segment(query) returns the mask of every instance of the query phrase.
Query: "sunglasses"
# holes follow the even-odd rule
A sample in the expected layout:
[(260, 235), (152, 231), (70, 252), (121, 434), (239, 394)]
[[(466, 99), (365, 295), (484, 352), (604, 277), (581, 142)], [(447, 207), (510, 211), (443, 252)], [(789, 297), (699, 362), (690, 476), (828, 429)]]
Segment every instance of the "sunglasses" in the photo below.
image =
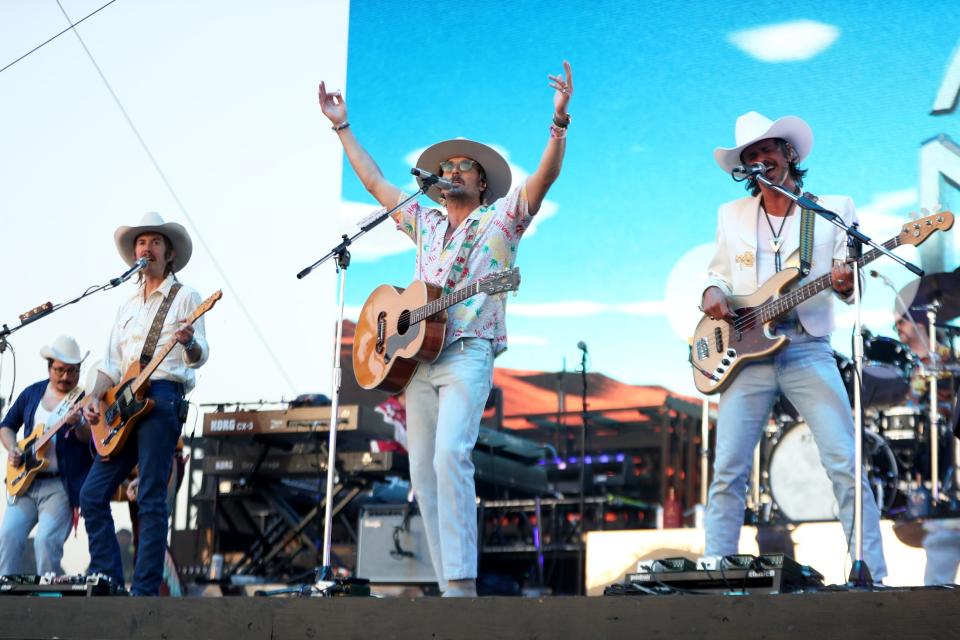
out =
[(79, 374), (79, 367), (68, 367), (52, 366), (51, 370), (55, 375), (60, 377), (70, 375), (70, 376)]
[(469, 159), (465, 159), (457, 162), (449, 161), (450, 160), (441, 162), (439, 166), (443, 173), (448, 173), (453, 171), (455, 167), (459, 168), (461, 172), (469, 172), (477, 166), (477, 162)]

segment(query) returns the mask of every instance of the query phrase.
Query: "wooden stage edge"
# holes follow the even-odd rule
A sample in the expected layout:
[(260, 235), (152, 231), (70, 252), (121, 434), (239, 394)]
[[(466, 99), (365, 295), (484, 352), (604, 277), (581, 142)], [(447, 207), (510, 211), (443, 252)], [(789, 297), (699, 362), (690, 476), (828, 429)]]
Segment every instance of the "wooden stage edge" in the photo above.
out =
[(960, 632), (960, 590), (919, 588), (910, 590), (737, 596), (703, 595), (449, 599), (305, 598), (141, 598), (95, 597), (43, 598), (10, 596), (0, 597), (0, 638), (84, 640), (149, 639), (270, 640), (348, 638), (481, 639), (692, 638), (729, 639), (766, 638), (956, 638)]

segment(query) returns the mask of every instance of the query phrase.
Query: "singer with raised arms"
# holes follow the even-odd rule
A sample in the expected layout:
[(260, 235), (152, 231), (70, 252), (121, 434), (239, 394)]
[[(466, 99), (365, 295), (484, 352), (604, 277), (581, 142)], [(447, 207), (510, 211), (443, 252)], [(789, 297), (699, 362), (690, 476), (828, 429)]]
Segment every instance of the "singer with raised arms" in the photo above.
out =
[[(477, 518), (472, 451), (479, 433), (479, 423), (491, 388), (494, 357), (507, 349), (504, 296), (480, 294), (449, 308), (442, 352), (433, 363), (420, 365), (405, 390), (411, 481), (424, 521), (431, 558), (441, 590), (446, 597), (476, 596), (477, 556)], [(459, 137), (432, 144), (420, 156), (415, 167), (441, 178), (425, 194), (442, 208), (423, 207), (415, 201), (392, 214), (398, 228), (417, 245), (415, 278), (451, 291), (513, 266), (519, 241), (561, 170), (570, 116), (567, 109), (574, 90), (571, 65), (564, 61), (564, 73), (547, 77), (554, 92), (552, 117), (545, 117), (543, 125), (550, 133), (538, 167), (522, 184), (511, 187), (511, 172), (507, 161), (492, 147)], [(347, 104), (339, 91), (328, 92), (323, 81), (319, 87), (319, 105), (341, 141), (349, 162), (367, 190), (387, 210), (407, 198), (401, 190), (386, 180), (375, 161), (359, 143), (348, 120)]]
[[(813, 135), (808, 123), (792, 115), (773, 121), (754, 111), (737, 118), (734, 147), (714, 149), (714, 159), (725, 173), (748, 177), (746, 185), (751, 195), (722, 205), (718, 213), (716, 248), (702, 297), (701, 310), (712, 319), (726, 319), (732, 327), (748, 319), (738, 318), (727, 298), (751, 294), (785, 268), (806, 264), (810, 270), (801, 283), (829, 274), (833, 290), (821, 291), (772, 323), (775, 334), (789, 337), (789, 344), (774, 354), (747, 362), (720, 395), (714, 473), (706, 512), (706, 555), (715, 557), (736, 554), (744, 515), (745, 491), (754, 451), (778, 394), (782, 393), (798, 410), (814, 436), (822, 462), (832, 483), (849, 548), (853, 543), (855, 490), (854, 429), (849, 399), (838, 370), (829, 339), (834, 327), (834, 297), (850, 304), (853, 294), (853, 271), (846, 263), (846, 238), (842, 231), (808, 211), (800, 211), (793, 201), (757, 180), (754, 173), (762, 172), (769, 181), (799, 194), (807, 171), (799, 167), (812, 149)], [(887, 575), (879, 528), (879, 510), (863, 474), (864, 559), (877, 581)], [(846, 196), (821, 196), (818, 204), (839, 214), (848, 225), (858, 220), (852, 199)]]
[(147, 396), (154, 403), (116, 454), (96, 459), (80, 494), (81, 511), (86, 519), (90, 557), (89, 573), (103, 573), (123, 587), (123, 569), (109, 500), (134, 467), (139, 465), (138, 509), (141, 526), (131, 591), (132, 595), (159, 595), (168, 526), (167, 485), (177, 443), (186, 414), (185, 396), (195, 385), (195, 370), (206, 362), (209, 353), (202, 316), (191, 324), (185, 322), (201, 304), (199, 293), (178, 281), (177, 274), (187, 265), (192, 253), (192, 240), (183, 225), (165, 221), (156, 213), (146, 213), (137, 226), (119, 226), (113, 237), (123, 262), (136, 269), (140, 260), (145, 260), (136, 289), (121, 306), (112, 325), (95, 386), (88, 395), (83, 414), (95, 430), (102, 420), (111, 421), (103, 399), (108, 390), (163, 350), (163, 345), (178, 343), (165, 357), (152, 375)]

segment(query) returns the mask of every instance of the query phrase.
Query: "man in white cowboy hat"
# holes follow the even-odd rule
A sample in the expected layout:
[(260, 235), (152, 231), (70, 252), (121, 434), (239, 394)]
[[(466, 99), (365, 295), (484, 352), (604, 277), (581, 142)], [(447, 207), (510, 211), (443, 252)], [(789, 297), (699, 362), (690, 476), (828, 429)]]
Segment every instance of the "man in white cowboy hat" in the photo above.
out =
[[(449, 309), (444, 349), (433, 364), (421, 364), (405, 391), (411, 480), (423, 516), (433, 565), (443, 596), (476, 596), (477, 567), (477, 518), (472, 451), (478, 436), (480, 419), (491, 387), (494, 356), (506, 350), (505, 299), (481, 294)], [(418, 158), (417, 167), (452, 182), (448, 190), (432, 186), (425, 195), (444, 206), (446, 212), (412, 203), (393, 214), (397, 227), (417, 244), (416, 278), (451, 290), (513, 266), (520, 238), (561, 170), (569, 117), (567, 109), (573, 90), (572, 69), (566, 61), (564, 74), (548, 77), (555, 94), (547, 144), (538, 168), (524, 183), (511, 188), (511, 171), (505, 159), (489, 146), (466, 139), (445, 140), (428, 147)], [(320, 106), (343, 145), (350, 164), (366, 188), (384, 208), (393, 208), (407, 196), (386, 180), (374, 160), (358, 142), (347, 122), (347, 109), (340, 92), (327, 93), (323, 82), (319, 88)]]
[(60, 336), (40, 350), (40, 356), (47, 360), (48, 378), (24, 388), (0, 424), (0, 439), (8, 452), (8, 464), (15, 466), (22, 464), (24, 452), (17, 446), (17, 431), (23, 426), (25, 438), (40, 424), (51, 427), (65, 418), (64, 425), (47, 446), (47, 466), (35, 476), (25, 492), (8, 505), (0, 529), (0, 575), (22, 574), (21, 560), (30, 531), (38, 524), (34, 544), (37, 574), (60, 573), (63, 548), (72, 524), (74, 511), (79, 505), (80, 491), (93, 460), (88, 446), (90, 431), (79, 412), (70, 413), (70, 409), (83, 397), (83, 391), (78, 385), (83, 357), (77, 343), (72, 337)]
[[(854, 470), (854, 429), (849, 400), (834, 359), (829, 337), (834, 327), (833, 297), (852, 302), (852, 270), (846, 263), (846, 235), (833, 225), (808, 214), (815, 222), (812, 235), (811, 270), (803, 282), (831, 273), (833, 293), (823, 292), (805, 302), (776, 324), (775, 332), (789, 336), (790, 344), (773, 356), (746, 364), (720, 397), (716, 452), (706, 516), (706, 555), (737, 554), (740, 528), (743, 521), (745, 489), (754, 451), (777, 395), (782, 392), (799, 411), (812, 432), (839, 505), (839, 515), (851, 546), (853, 541), (855, 479)], [(785, 266), (800, 246), (801, 212), (793, 201), (752, 178), (746, 187), (753, 195), (724, 204), (719, 208), (716, 252), (710, 264), (701, 309), (712, 318), (733, 318), (727, 296), (750, 294)], [(714, 158), (723, 171), (729, 174), (737, 164), (763, 163), (767, 180), (799, 194), (806, 171), (798, 167), (811, 151), (813, 139), (811, 128), (799, 117), (787, 116), (773, 121), (753, 111), (737, 119), (734, 148), (716, 148)], [(886, 572), (879, 527), (879, 512), (864, 474), (863, 529), (864, 558), (875, 579), (882, 579)], [(818, 204), (841, 215), (847, 225), (857, 220), (853, 202), (848, 196), (821, 196)]]
[(185, 415), (184, 397), (195, 385), (195, 370), (206, 362), (208, 354), (203, 317), (191, 325), (184, 322), (202, 301), (197, 292), (179, 282), (176, 275), (188, 262), (192, 253), (192, 241), (182, 225), (165, 221), (156, 213), (147, 213), (137, 226), (119, 226), (114, 235), (117, 249), (125, 262), (132, 266), (140, 257), (147, 260), (136, 289), (121, 306), (114, 322), (95, 385), (85, 403), (84, 412), (89, 423), (96, 425), (100, 419), (100, 400), (106, 391), (118, 382), (133, 363), (148, 361), (154, 350), (174, 339), (181, 345), (170, 351), (151, 377), (148, 396), (156, 402), (154, 408), (139, 422), (122, 449), (108, 460), (96, 459), (81, 493), (81, 509), (86, 521), (91, 561), (89, 571), (109, 575), (117, 585), (123, 585), (122, 562), (110, 508), (110, 499), (135, 466), (139, 464), (138, 502), (141, 528), (131, 592), (135, 595), (158, 595), (162, 578), (168, 519), (167, 484), (177, 442)]

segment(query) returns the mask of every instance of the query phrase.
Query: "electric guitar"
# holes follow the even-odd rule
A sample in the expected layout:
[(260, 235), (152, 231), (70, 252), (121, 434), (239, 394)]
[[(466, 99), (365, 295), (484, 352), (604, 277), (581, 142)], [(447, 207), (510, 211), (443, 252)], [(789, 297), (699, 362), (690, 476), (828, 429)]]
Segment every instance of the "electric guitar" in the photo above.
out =
[[(691, 346), (690, 361), (693, 369), (694, 383), (701, 393), (709, 395), (721, 392), (729, 385), (745, 364), (753, 360), (770, 356), (789, 344), (789, 337), (773, 334), (774, 322), (814, 295), (832, 288), (831, 273), (826, 274), (792, 291), (784, 291), (800, 277), (800, 269), (791, 267), (778, 272), (751, 295), (728, 297), (728, 301), (736, 316), (733, 320), (723, 319), (713, 320), (705, 314), (697, 325)], [(936, 230), (949, 231), (955, 218), (951, 212), (944, 211), (904, 224), (900, 234), (882, 245), (889, 250), (905, 244), (919, 246)], [(884, 254), (873, 248), (857, 261), (861, 267)]]
[(352, 355), (354, 372), (358, 384), (365, 389), (377, 389), (396, 394), (405, 388), (420, 362), (433, 362), (439, 355), (444, 343), (446, 322), (446, 309), (479, 293), (494, 295), (516, 290), (520, 283), (519, 269), (515, 268), (488, 276), (443, 296), (441, 287), (416, 280), (405, 290), (391, 285), (382, 285), (374, 290), (363, 305), (355, 331)]
[[(121, 450), (135, 425), (143, 419), (153, 408), (154, 401), (146, 397), (150, 377), (168, 354), (178, 343), (174, 337), (157, 351), (149, 363), (141, 369), (139, 360), (130, 365), (120, 382), (106, 391), (101, 401), (101, 417), (96, 425), (91, 425), (92, 438), (98, 454), (104, 458), (108, 458)], [(222, 296), (222, 291), (218, 290), (198, 306), (184, 322), (191, 324), (211, 309)]]
[(73, 417), (82, 410), (82, 402), (76, 401), (65, 415), (48, 429), (43, 423), (35, 425), (33, 431), (25, 438), (17, 442), (17, 446), (23, 453), (20, 464), (16, 466), (8, 462), (5, 481), (8, 495), (14, 497), (22, 496), (30, 487), (37, 474), (41, 472), (49, 466), (48, 456), (50, 452), (50, 442), (58, 431)]

